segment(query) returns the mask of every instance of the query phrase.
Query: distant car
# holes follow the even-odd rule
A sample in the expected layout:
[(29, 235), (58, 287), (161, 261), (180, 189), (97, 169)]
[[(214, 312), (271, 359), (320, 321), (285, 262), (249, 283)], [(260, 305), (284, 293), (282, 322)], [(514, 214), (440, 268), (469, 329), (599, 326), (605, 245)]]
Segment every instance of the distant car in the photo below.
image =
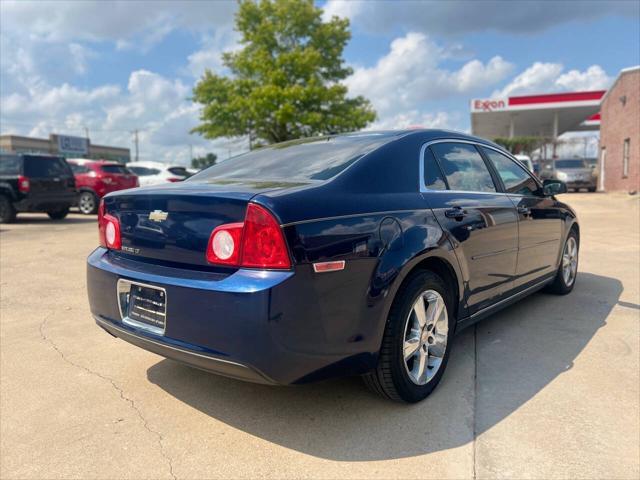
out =
[(122, 164), (110, 161), (77, 159), (69, 159), (68, 162), (75, 176), (77, 191), (78, 189), (77, 205), (82, 214), (93, 214), (97, 213), (99, 201), (107, 193), (139, 186), (138, 177), (129, 170)]
[(364, 374), (367, 385), (387, 398), (412, 402), (425, 398), (436, 386), (446, 367), (455, 332), (544, 287), (557, 294), (569, 294), (576, 281), (580, 235), (574, 211), (554, 196), (567, 190), (561, 181), (542, 182), (503, 149), (485, 140), (448, 131), (429, 129), (332, 135), (296, 140), (257, 149), (206, 169), (184, 182), (107, 194), (99, 208), (98, 227), (100, 246), (88, 257), (87, 288), (91, 313), (101, 328), (134, 345), (193, 366), (238, 379), (270, 384), (299, 384), (335, 376)]
[(533, 163), (531, 159), (528, 155), (514, 155), (514, 157), (518, 160), (524, 165), (525, 165), (530, 172), (534, 172), (534, 168)]
[(139, 162), (131, 162), (127, 164), (127, 168), (137, 175), (139, 180), (140, 186), (155, 185), (170, 182), (178, 182), (187, 178), (191, 175), (184, 166), (169, 165), (159, 162), (141, 161)]
[(58, 220), (65, 218), (76, 197), (75, 181), (71, 169), (64, 158), (44, 155), (10, 154), (0, 154), (0, 223), (9, 223), (15, 220), (17, 213), (22, 212), (46, 212), (51, 219)]
[(578, 191), (582, 188), (586, 189), (590, 192), (595, 192), (597, 188), (597, 172), (583, 159), (556, 159), (545, 163), (540, 173), (541, 180), (559, 180), (566, 183), (568, 189), (572, 189)]

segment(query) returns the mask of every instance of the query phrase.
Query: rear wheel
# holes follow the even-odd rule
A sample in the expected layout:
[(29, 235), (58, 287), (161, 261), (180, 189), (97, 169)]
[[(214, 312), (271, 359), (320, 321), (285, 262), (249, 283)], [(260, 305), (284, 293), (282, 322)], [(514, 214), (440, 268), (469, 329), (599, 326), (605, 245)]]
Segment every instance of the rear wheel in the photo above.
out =
[(439, 276), (429, 271), (421, 271), (408, 280), (398, 293), (390, 312), (384, 336), (377, 369), (363, 377), (369, 388), (386, 398), (413, 403), (424, 399), (434, 390), (443, 375), (449, 356), (454, 325), (452, 296)]
[(16, 215), (16, 211), (10, 199), (6, 195), (0, 194), (0, 223), (10, 223), (15, 221)]
[(562, 295), (566, 295), (572, 291), (576, 281), (578, 265), (579, 247), (578, 238), (576, 232), (572, 230), (566, 240), (560, 264), (554, 281), (548, 286), (546, 290), (552, 293)]
[(84, 215), (95, 214), (97, 211), (98, 205), (98, 201), (96, 195), (92, 192), (86, 191), (82, 191), (78, 198), (78, 207), (81, 213), (86, 214)]
[(69, 211), (69, 207), (66, 207), (61, 209), (50, 211), (47, 212), (50, 218), (54, 220), (61, 220), (65, 218), (68, 215)]
[(592, 192), (590, 193), (596, 192), (596, 187), (589, 187), (588, 190), (588, 192)]

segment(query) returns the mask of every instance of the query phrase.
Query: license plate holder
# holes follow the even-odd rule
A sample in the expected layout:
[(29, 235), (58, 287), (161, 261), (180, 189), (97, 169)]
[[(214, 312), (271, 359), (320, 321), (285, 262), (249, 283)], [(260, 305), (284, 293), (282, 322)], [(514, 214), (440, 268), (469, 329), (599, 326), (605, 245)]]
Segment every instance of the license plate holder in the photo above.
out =
[(118, 298), (121, 316), (123, 323), (138, 328), (146, 330), (159, 335), (163, 335), (166, 327), (167, 297), (165, 288), (134, 282), (128, 280), (120, 279), (118, 282)]

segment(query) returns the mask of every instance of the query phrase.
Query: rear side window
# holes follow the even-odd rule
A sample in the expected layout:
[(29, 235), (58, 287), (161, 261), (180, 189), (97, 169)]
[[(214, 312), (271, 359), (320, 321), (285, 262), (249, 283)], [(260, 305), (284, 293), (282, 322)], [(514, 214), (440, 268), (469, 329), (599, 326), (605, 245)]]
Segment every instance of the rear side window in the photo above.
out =
[(132, 166), (127, 168), (129, 169), (129, 170), (138, 176), (145, 176), (158, 175), (160, 172), (160, 170), (152, 168), (142, 167), (136, 167)]
[(103, 165), (102, 164), (101, 169), (104, 173), (115, 174), (129, 174), (130, 172), (124, 166), (120, 165)]
[(450, 189), (458, 191), (483, 192), (496, 192), (496, 188), (490, 173), (480, 154), (473, 145), (453, 142), (438, 143), (431, 146), (445, 176)]
[(72, 173), (66, 161), (60, 158), (55, 157), (24, 156), (24, 176), (37, 178), (42, 177), (53, 177), (70, 175)]
[(424, 154), (424, 183), (427, 188), (433, 190), (445, 190), (447, 187), (441, 172), (440, 168), (437, 163), (434, 155), (430, 148), (426, 148)]
[(505, 191), (508, 193), (523, 195), (534, 195), (538, 190), (538, 186), (534, 179), (521, 167), (508, 157), (492, 149), (481, 147), (483, 151), (493, 164), (505, 187)]
[(21, 164), (20, 157), (16, 155), (0, 155), (0, 175), (20, 175), (20, 170)]
[(71, 169), (74, 174), (85, 174), (90, 172), (91, 170), (87, 167), (86, 166), (72, 163), (69, 163)]

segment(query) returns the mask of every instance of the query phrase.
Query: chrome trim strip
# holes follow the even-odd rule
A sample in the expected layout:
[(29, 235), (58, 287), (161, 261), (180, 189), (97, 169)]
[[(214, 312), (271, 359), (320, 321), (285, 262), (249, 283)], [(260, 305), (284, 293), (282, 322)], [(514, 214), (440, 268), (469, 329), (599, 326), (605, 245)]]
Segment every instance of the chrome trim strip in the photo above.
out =
[(558, 238), (556, 239), (547, 240), (540, 242), (538, 242), (533, 244), (520, 247), (520, 250), (523, 250), (547, 244), (558, 243), (562, 240)]
[(146, 342), (152, 343), (161, 347), (181, 352), (190, 355), (199, 357), (216, 362), (234, 365), (250, 370), (252, 370), (245, 365), (236, 362), (198, 353), (189, 350), (176, 347), (163, 343), (155, 341), (146, 337), (144, 337), (123, 329), (110, 322), (108, 322), (95, 315), (94, 318), (97, 323), (108, 328), (112, 328), (124, 334), (129, 335)]
[(495, 308), (502, 304), (527, 293), (528, 292), (543, 285), (553, 279), (553, 277), (546, 279), (535, 284), (525, 289), (495, 303), (486, 307), (471, 315), (469, 318), (473, 319), (475, 317), (482, 314), (487, 311)]

